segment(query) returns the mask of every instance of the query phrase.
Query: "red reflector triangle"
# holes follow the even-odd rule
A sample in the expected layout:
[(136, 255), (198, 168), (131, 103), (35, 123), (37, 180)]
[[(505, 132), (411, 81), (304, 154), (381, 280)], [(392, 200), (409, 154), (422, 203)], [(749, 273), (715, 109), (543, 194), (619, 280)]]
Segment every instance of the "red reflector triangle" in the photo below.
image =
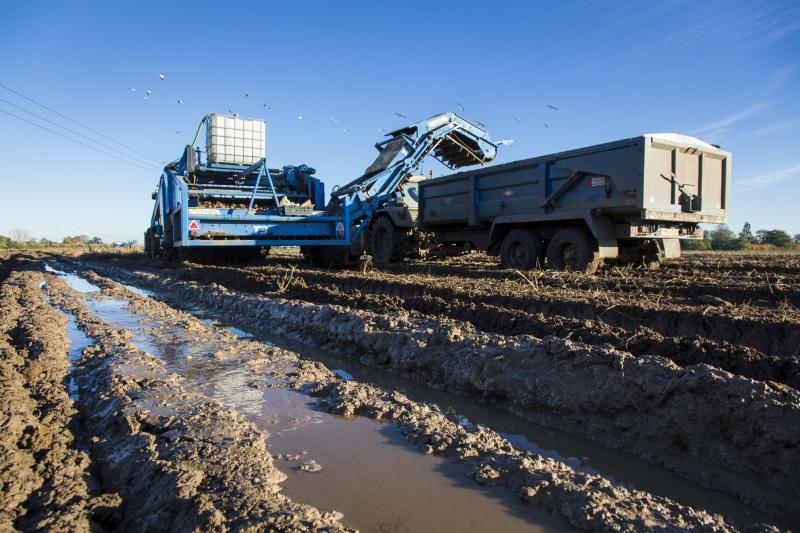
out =
[(195, 230), (199, 229), (199, 226), (196, 220), (192, 220), (189, 225), (189, 229), (191, 230)]

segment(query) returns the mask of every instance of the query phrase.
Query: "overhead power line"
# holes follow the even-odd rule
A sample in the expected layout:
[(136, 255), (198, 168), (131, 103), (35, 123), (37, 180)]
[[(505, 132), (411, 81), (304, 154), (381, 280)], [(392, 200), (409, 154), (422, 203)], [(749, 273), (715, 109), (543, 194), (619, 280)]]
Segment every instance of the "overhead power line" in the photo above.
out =
[[(0, 102), (3, 102), (13, 107), (31, 115), (50, 124), (51, 124), (80, 137), (104, 147), (116, 153), (120, 156), (139, 162), (138, 158), (120, 150), (110, 145), (101, 142), (72, 129), (62, 125), (27, 109), (2, 98), (0, 98)], [(147, 162), (145, 163), (149, 165), (151, 163)]]
[(0, 87), (40, 107), (65, 119), (86, 129), (99, 136), (149, 159), (161, 165), (162, 163), (158, 159), (154, 158), (149, 155), (104, 134), (94, 129), (43, 104), (1, 83), (0, 82)]
[(62, 134), (56, 131), (19, 116), (0, 108), (0, 112), (4, 113), (12, 117), (37, 127), (63, 138), (105, 155), (113, 158), (125, 163), (136, 166), (149, 172), (153, 171), (153, 167), (147, 167), (142, 164), (125, 159), (123, 159), (115, 154), (107, 152), (96, 147)]

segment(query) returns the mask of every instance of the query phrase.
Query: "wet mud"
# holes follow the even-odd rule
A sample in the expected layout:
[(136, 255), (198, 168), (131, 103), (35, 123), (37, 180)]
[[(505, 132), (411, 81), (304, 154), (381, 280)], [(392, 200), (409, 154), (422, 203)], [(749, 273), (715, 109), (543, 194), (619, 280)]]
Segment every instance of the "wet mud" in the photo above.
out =
[(586, 435), (610, 447), (624, 450), (665, 466), (706, 486), (720, 489), (762, 509), (775, 512), (789, 507), (798, 489), (795, 479), (800, 426), (800, 392), (784, 385), (747, 379), (703, 364), (683, 368), (660, 356), (635, 357), (608, 347), (592, 346), (557, 338), (511, 337), (484, 334), (463, 323), (397, 313), (392, 317), (332, 306), (321, 306), (239, 293), (217, 286), (204, 286), (145, 273), (133, 274), (117, 271), (116, 276), (131, 279), (182, 302), (190, 301), (234, 317), (251, 317), (252, 324), (276, 324), (282, 332), (360, 356), (360, 360), (428, 383), (437, 387), (503, 404), (538, 422)]
[[(132, 256), (99, 261), (97, 256), (66, 258), (34, 254), (0, 262), (0, 326), (2, 420), (10, 431), (0, 437), (3, 510), (0, 525), (3, 529), (138, 530), (375, 530), (609, 530), (777, 531), (764, 516), (742, 522), (639, 489), (557, 455), (543, 454), (486, 426), (391, 388), (364, 383), (343, 370), (302, 357), (293, 347), (307, 346), (435, 388), (474, 398), (550, 427), (577, 434), (667, 468), (703, 486), (721, 490), (773, 516), (783, 528), (800, 523), (792, 507), (800, 492), (796, 481), (800, 440), (800, 393), (792, 385), (793, 369), (784, 338), (771, 348), (734, 345), (721, 334), (702, 347), (689, 334), (664, 356), (677, 337), (654, 327), (642, 335), (651, 348), (620, 346), (631, 327), (562, 312), (555, 327), (546, 312), (505, 306), (510, 281), (500, 276), (490, 261), (462, 259), (431, 265), (445, 279), (436, 298), (471, 305), (464, 292), (488, 303), (487, 280), (495, 279), (500, 297), (496, 310), (518, 315), (522, 335), (479, 318), (490, 308), (468, 307), (414, 308), (394, 303), (411, 299), (401, 284), (436, 284), (400, 267), (367, 276), (361, 305), (322, 304), (329, 295), (359, 292), (347, 286), (365, 274), (309, 270), (322, 281), (311, 285), (278, 260), (281, 284), (265, 295), (235, 288), (236, 278), (273, 283), (262, 267), (195, 266), (163, 269)], [(275, 345), (176, 309), (189, 306), (211, 311), (225, 322), (292, 341)], [(705, 316), (729, 321), (742, 312), (733, 299), (708, 291)], [(789, 325), (795, 318), (780, 319), (783, 306), (760, 302), (754, 320)], [(699, 298), (678, 290), (672, 300), (697, 315)], [(639, 284), (630, 272), (607, 274), (602, 283)], [(34, 454), (24, 431), (59, 436), (41, 440)], [(662, 313), (675, 306), (655, 304), (647, 295), (640, 308)], [(785, 297), (783, 305), (794, 306), (792, 289), (773, 282)], [(46, 263), (81, 275), (44, 272)], [(293, 296), (291, 285), (305, 282), (304, 297)], [(575, 289), (581, 300), (593, 291), (588, 285)], [(610, 296), (615, 310), (623, 306), (623, 296)], [(736, 271), (743, 285), (751, 269)], [(697, 260), (694, 269), (717, 268)], [(690, 276), (685, 264), (675, 276)]]

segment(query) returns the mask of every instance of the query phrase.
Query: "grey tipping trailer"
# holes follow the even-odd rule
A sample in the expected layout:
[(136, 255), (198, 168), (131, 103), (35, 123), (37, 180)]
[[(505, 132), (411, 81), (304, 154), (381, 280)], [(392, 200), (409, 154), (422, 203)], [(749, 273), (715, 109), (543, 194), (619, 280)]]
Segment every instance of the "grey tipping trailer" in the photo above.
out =
[(591, 271), (604, 259), (654, 266), (663, 257), (680, 256), (679, 239), (702, 239), (701, 223), (725, 223), (729, 206), (731, 154), (695, 138), (674, 134), (647, 134), (642, 136), (421, 181), (418, 185), (418, 229), (424, 234), (433, 235), (435, 243), (499, 254), (504, 267), (527, 268), (544, 265), (545, 259), (552, 268)]

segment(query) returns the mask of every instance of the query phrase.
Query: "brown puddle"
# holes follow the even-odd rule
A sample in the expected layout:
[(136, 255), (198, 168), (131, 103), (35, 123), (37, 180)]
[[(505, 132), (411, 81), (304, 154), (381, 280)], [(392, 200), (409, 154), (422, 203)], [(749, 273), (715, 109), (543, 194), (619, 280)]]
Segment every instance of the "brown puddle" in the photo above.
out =
[[(265, 434), (267, 446), (275, 457), (276, 465), (289, 477), (283, 484), (283, 492), (295, 501), (310, 504), (325, 511), (334, 510), (344, 513), (342, 524), (368, 532), (441, 531), (548, 531), (573, 529), (564, 518), (526, 504), (504, 487), (483, 487), (467, 476), (467, 466), (437, 456), (427, 455), (406, 440), (395, 425), (359, 417), (348, 419), (314, 409), (315, 400), (303, 393), (277, 388), (258, 389), (251, 386), (252, 375), (235, 361), (218, 361), (209, 355), (224, 345), (211, 342), (194, 342), (181, 327), (158, 324), (151, 318), (131, 313), (126, 302), (99, 295), (95, 287), (76, 275), (55, 271), (77, 291), (92, 294), (83, 302), (95, 315), (114, 326), (134, 330), (133, 343), (143, 350), (161, 359), (169, 369), (185, 378), (194, 389), (217, 400), (248, 418)], [(319, 471), (306, 471), (298, 468), (308, 460), (322, 467)], [(160, 329), (157, 337), (148, 332), (155, 325)]]

